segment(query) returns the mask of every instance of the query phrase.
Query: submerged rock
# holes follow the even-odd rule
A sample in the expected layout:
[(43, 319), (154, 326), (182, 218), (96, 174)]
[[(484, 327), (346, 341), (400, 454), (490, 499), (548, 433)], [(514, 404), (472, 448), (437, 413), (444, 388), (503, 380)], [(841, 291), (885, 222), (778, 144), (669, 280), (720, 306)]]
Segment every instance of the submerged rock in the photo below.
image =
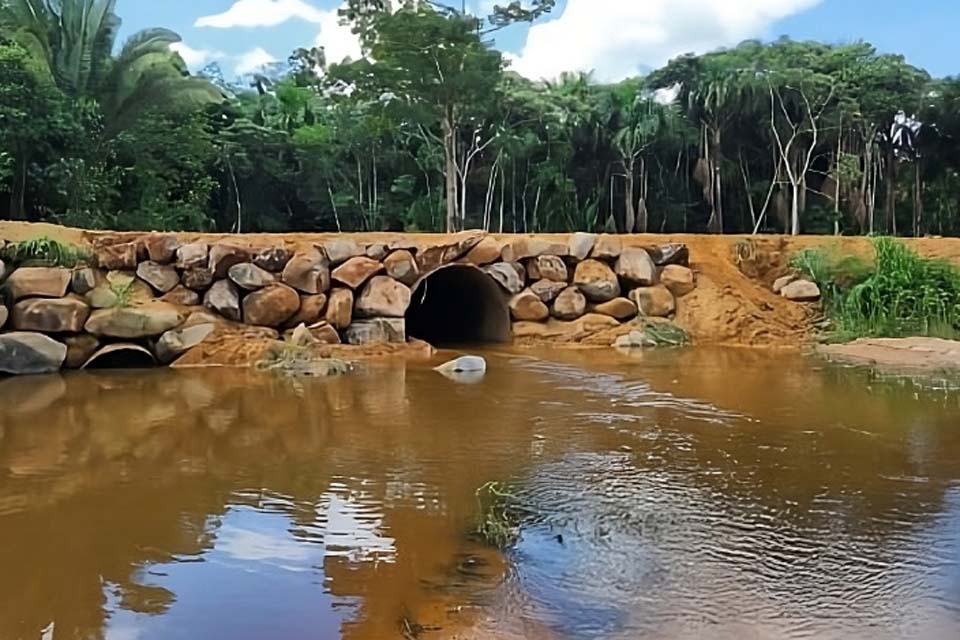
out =
[(487, 364), (484, 358), (476, 356), (464, 356), (434, 368), (438, 373), (458, 382), (471, 383), (478, 382), (484, 378), (487, 370)]

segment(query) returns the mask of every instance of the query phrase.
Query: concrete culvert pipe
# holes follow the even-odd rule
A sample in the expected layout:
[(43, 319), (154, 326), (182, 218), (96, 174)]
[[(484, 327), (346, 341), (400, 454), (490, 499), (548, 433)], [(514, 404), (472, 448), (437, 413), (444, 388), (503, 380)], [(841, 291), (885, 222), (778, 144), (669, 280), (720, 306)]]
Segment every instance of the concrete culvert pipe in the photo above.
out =
[(105, 346), (92, 355), (81, 368), (85, 370), (125, 369), (148, 368), (156, 366), (156, 360), (154, 356), (149, 350), (142, 346), (130, 343), (118, 343)]
[(511, 341), (511, 323), (507, 297), (495, 281), (475, 266), (454, 264), (443, 267), (421, 278), (415, 286), (411, 305), (406, 315), (408, 335), (435, 345), (505, 343)]

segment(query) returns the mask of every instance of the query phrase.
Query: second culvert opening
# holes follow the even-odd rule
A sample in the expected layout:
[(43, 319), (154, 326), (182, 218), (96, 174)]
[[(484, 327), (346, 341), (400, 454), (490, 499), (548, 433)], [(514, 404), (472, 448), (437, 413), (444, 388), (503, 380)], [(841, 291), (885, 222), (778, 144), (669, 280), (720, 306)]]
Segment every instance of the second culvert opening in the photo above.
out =
[(496, 282), (476, 267), (469, 265), (452, 265), (440, 269), (421, 279), (414, 288), (412, 303), (406, 315), (408, 335), (435, 345), (498, 343), (510, 342), (511, 336), (510, 313), (506, 297)]

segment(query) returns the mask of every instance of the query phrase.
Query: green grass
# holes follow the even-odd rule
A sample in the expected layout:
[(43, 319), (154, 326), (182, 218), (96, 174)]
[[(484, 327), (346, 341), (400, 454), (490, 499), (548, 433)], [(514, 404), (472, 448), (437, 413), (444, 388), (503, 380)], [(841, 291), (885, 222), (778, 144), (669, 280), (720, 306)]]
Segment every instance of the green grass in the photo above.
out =
[(487, 543), (500, 549), (505, 549), (513, 545), (519, 538), (520, 532), (518, 515), (513, 506), (516, 498), (505, 484), (498, 482), (490, 482), (477, 489), (476, 494), (478, 510), (477, 534)]
[(960, 269), (946, 261), (921, 257), (902, 243), (890, 238), (879, 238), (873, 241), (876, 257), (874, 266), (851, 256), (838, 256), (826, 250), (807, 250), (797, 255), (791, 263), (794, 269), (818, 283), (824, 296), (824, 310), (833, 325), (827, 339), (835, 341), (846, 341), (863, 337), (895, 337), (918, 336), (953, 338), (960, 336)]
[(46, 266), (72, 268), (81, 263), (88, 262), (91, 257), (89, 252), (73, 245), (61, 243), (47, 237), (37, 238), (10, 244), (3, 249), (1, 257), (17, 266)]

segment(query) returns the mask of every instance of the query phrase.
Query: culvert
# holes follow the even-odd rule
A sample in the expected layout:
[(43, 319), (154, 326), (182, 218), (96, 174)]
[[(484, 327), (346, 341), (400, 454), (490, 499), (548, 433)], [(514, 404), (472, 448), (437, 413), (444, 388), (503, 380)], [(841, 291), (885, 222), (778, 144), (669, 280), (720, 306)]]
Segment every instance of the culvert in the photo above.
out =
[(104, 346), (92, 355), (81, 368), (85, 370), (130, 369), (148, 368), (156, 366), (157, 362), (153, 354), (143, 346), (130, 343), (116, 343)]
[(414, 287), (412, 302), (406, 315), (408, 336), (420, 339), (434, 345), (505, 343), (511, 341), (511, 323), (507, 297), (497, 283), (480, 269), (472, 265), (453, 264), (443, 267), (421, 278)]

